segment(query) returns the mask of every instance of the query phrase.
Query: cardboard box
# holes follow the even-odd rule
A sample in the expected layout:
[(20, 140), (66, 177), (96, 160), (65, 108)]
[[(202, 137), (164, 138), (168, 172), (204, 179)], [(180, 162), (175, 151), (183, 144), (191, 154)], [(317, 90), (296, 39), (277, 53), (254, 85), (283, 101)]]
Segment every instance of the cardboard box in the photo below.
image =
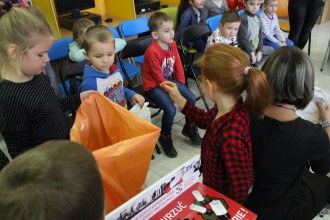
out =
[(133, 219), (144, 220), (148, 219), (167, 220), (196, 220), (200, 219), (219, 220), (224, 220), (228, 219), (237, 220), (254, 220), (257, 216), (252, 212), (225, 196), (213, 190), (198, 182), (199, 178), (199, 156), (196, 156), (161, 179), (146, 189), (106, 216), (106, 220), (120, 220)]

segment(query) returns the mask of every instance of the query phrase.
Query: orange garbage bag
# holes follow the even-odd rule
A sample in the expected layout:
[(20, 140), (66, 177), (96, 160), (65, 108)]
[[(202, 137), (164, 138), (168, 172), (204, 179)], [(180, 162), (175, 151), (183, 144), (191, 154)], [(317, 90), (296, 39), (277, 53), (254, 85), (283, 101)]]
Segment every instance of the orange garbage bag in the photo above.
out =
[(153, 150), (160, 133), (161, 129), (140, 118), (119, 105), (112, 102), (107, 98), (100, 94), (95, 94), (88, 97), (81, 105), (77, 111), (75, 121), (70, 133), (70, 139), (75, 142), (80, 144), (92, 151), (97, 161), (102, 178), (105, 192), (106, 202), (106, 212), (108, 213), (116, 208), (140, 192), (147, 175)]

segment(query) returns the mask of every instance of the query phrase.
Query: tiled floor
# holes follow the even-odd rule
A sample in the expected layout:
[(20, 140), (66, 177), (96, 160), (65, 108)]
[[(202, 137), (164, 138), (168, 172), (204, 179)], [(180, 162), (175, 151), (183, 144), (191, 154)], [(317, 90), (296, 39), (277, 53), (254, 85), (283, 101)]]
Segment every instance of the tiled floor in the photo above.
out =
[[(173, 159), (166, 157), (163, 153), (161, 154), (154, 153), (155, 159), (151, 161), (151, 165), (149, 171), (147, 179), (147, 186), (153, 183), (168, 173), (175, 168), (194, 156), (200, 153), (200, 148), (194, 146), (190, 144), (188, 139), (181, 135), (181, 131), (185, 120), (183, 120), (173, 125), (172, 136), (175, 146), (178, 152), (178, 157)], [(330, 36), (330, 21), (329, 21), (321, 25), (316, 25), (313, 30), (312, 34), (311, 55), (312, 60), (314, 64), (316, 75), (316, 86), (322, 88), (326, 93), (330, 94), (330, 62), (326, 63), (324, 67), (323, 72), (320, 72), (321, 63), (322, 63), (329, 40)], [(157, 116), (152, 119), (153, 123), (160, 126), (161, 121), (161, 116)], [(314, 219), (319, 219), (330, 220), (330, 212), (323, 217), (324, 218), (317, 217)], [(198, 94), (198, 91), (194, 85), (194, 81), (191, 81), (190, 84), (196, 94)], [(201, 107), (205, 107), (204, 106), (201, 100), (196, 104)], [(182, 117), (182, 114), (178, 112), (176, 118)], [(203, 135), (204, 131), (200, 129), (200, 134)], [(307, 45), (305, 50), (307, 53)], [(328, 206), (328, 207), (330, 211), (330, 206)]]

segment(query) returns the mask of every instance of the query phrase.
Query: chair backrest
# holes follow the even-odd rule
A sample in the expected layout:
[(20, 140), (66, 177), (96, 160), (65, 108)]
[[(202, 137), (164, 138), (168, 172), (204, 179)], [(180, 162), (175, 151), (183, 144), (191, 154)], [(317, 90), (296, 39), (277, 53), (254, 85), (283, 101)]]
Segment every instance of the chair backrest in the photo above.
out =
[(176, 19), (177, 15), (178, 7), (168, 7), (166, 8), (162, 8), (160, 11), (165, 13), (169, 15), (172, 19), (173, 21), (173, 25), (175, 28), (176, 23)]
[(120, 35), (124, 38), (134, 36), (140, 34), (145, 33), (150, 31), (148, 25), (148, 17), (142, 17), (131, 20), (125, 21), (121, 23), (120, 24), (118, 28), (119, 28)]
[(277, 13), (276, 11), (278, 18), (287, 18), (289, 16), (288, 11), (288, 0), (278, 0), (278, 4)]
[(120, 58), (125, 59), (132, 57), (135, 57), (143, 55), (149, 46), (153, 41), (154, 40), (152, 36), (150, 35), (146, 35), (148, 36), (145, 36), (133, 39), (127, 42), (127, 44), (124, 49), (120, 52)]
[(115, 39), (116, 38), (120, 38), (120, 36), (116, 28), (111, 26), (107, 26), (107, 27), (112, 33)]
[[(246, 9), (242, 9), (238, 11), (238, 15), (241, 16), (245, 10)], [(261, 15), (263, 11), (260, 9), (259, 9), (256, 14), (259, 16)]]
[(52, 61), (67, 57), (69, 52), (69, 45), (72, 41), (73, 39), (70, 37), (66, 37), (68, 38), (62, 38), (58, 40), (55, 40), (52, 46), (48, 52), (48, 54), (50, 61)]
[(76, 62), (65, 61), (60, 65), (59, 72), (60, 78), (65, 91), (66, 95), (70, 95), (77, 94), (79, 87), (82, 81), (74, 77), (81, 76), (82, 78), (84, 71), (84, 67), (87, 62), (87, 60), (80, 62), (76, 63)]
[(221, 19), (223, 15), (219, 15), (211, 17), (206, 20), (206, 25), (207, 23), (210, 27), (213, 33), (216, 30), (219, 25), (221, 21)]
[(212, 31), (209, 25), (204, 23), (198, 23), (191, 26), (182, 29), (181, 34), (181, 41), (182, 43), (191, 42), (195, 41), (205, 36), (213, 34), (212, 33)]

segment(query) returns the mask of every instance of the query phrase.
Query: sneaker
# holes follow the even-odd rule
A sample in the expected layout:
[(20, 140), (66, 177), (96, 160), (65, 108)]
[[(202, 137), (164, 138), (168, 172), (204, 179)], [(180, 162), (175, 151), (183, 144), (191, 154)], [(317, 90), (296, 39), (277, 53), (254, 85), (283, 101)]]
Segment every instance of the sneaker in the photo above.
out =
[(191, 140), (192, 144), (196, 145), (200, 145), (202, 141), (202, 139), (199, 134), (197, 127), (194, 125), (185, 124), (182, 131), (182, 134), (187, 137)]
[(172, 139), (170, 135), (168, 136), (163, 135), (161, 134), (159, 138), (159, 142), (161, 145), (166, 156), (171, 157), (169, 158), (173, 158), (177, 157), (177, 152), (173, 145), (173, 143)]

